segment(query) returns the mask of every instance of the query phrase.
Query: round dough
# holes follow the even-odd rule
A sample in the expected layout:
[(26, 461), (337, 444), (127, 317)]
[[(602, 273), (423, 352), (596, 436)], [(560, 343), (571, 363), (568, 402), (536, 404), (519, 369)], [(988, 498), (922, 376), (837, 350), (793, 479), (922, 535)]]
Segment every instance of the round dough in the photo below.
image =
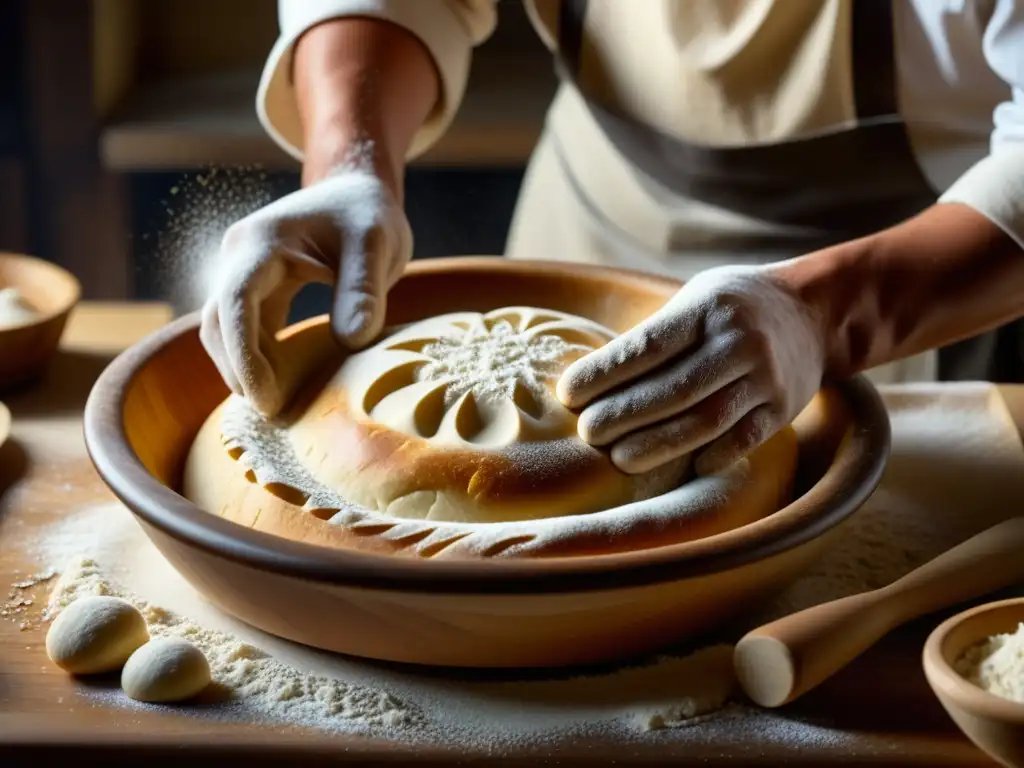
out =
[(196, 646), (184, 639), (176, 637), (159, 637), (151, 640), (134, 652), (124, 666), (121, 677), (121, 685), (126, 694), (135, 700), (153, 703), (165, 703), (185, 701), (201, 693), (211, 682), (210, 666), (204, 654)]
[[(553, 395), (559, 375), (572, 361), (605, 344), (615, 333), (586, 319), (560, 312), (513, 306), (485, 314), (466, 312), (438, 316), (405, 327), (372, 347), (345, 359), (324, 385), (322, 377), (300, 393), (285, 427), (281, 450), (270, 446), (270, 435), (255, 422), (244, 400), (229, 401), (214, 418), (229, 449), (256, 461), (265, 453), (263, 483), (288, 498), (310, 499), (313, 483), (334, 497), (314, 502), (314, 514), (335, 511), (345, 502), (391, 517), (419, 520), (486, 523), (586, 514), (658, 495), (680, 484), (690, 468), (686, 457), (644, 475), (627, 475), (613, 466), (607, 452), (586, 444), (577, 434), (577, 416)], [(186, 468), (186, 495), (204, 507), (211, 500), (209, 484), (190, 483), (209, 459), (194, 449)], [(291, 468), (284, 454), (295, 457)]]
[[(272, 424), (254, 412), (244, 399), (232, 394), (214, 410), (201, 427), (186, 457), (181, 493), (201, 509), (255, 530), (314, 545), (420, 558), (560, 557), (619, 553), (689, 541), (736, 528), (773, 513), (790, 500), (797, 460), (797, 436), (790, 426), (729, 468), (712, 477), (690, 478), (687, 458), (650, 476), (628, 476), (613, 467), (605, 451), (592, 448), (576, 436), (576, 415), (564, 408), (551, 392), (568, 362), (613, 335), (608, 330), (577, 317), (529, 308), (447, 315), (401, 328), (376, 346), (324, 371), (323, 349), (335, 349), (326, 321), (310, 322), (283, 336), (275, 354), (287, 390), (302, 381), (292, 407)], [(546, 332), (562, 342), (524, 353), (521, 347)], [(473, 345), (474, 334), (490, 346), (467, 354), (461, 348)]]
[(112, 596), (89, 596), (75, 600), (60, 612), (51, 624), (45, 640), (47, 654), (54, 663), (69, 673), (79, 675), (104, 673), (119, 669), (137, 648), (147, 642), (149, 635), (145, 620), (140, 612), (127, 601)]
[(685, 460), (645, 475), (628, 475), (615, 468), (607, 454), (586, 444), (577, 436), (577, 418), (552, 393), (559, 376), (569, 363), (613, 339), (614, 332), (577, 316), (525, 307), (511, 307), (487, 313), (453, 313), (419, 322), (348, 358), (287, 431), (295, 452), (307, 470), (344, 499), (372, 511), (399, 518), (470, 522), (499, 522), (589, 513), (660, 494), (682, 482), (687, 466)]

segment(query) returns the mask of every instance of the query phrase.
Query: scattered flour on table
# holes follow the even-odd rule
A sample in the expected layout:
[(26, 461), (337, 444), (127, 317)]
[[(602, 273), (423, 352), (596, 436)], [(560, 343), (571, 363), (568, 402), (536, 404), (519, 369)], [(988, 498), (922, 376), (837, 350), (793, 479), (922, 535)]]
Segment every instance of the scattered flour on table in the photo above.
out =
[[(230, 697), (226, 701), (185, 711), (200, 717), (255, 719), (334, 732), (365, 734), (398, 742), (450, 744), (488, 753), (541, 746), (559, 737), (574, 736), (713, 745), (749, 738), (786, 747), (831, 747), (851, 737), (837, 730), (734, 703), (737, 688), (731, 666), (731, 645), (722, 644), (611, 671), (548, 673), (542, 677), (510, 680), (502, 673), (412, 671), (316, 651), (264, 634), (209, 606), (154, 548), (126, 509), (115, 503), (78, 510), (42, 532), (28, 546), (42, 567), (58, 571), (44, 615), (48, 619), (79, 596), (108, 593), (126, 598), (142, 610), (154, 636), (182, 635), (200, 647), (210, 660), (213, 677)], [(155, 706), (133, 702), (117, 691), (85, 688), (83, 694), (99, 704), (143, 709)]]
[(136, 606), (144, 616), (152, 637), (174, 636), (186, 639), (201, 650), (209, 662), (213, 680), (229, 692), (230, 698), (247, 713), (276, 717), (295, 722), (325, 728), (348, 726), (384, 726), (397, 729), (415, 722), (418, 713), (387, 693), (304, 672), (276, 660), (265, 652), (233, 635), (205, 628), (182, 616), (140, 598), (108, 582), (96, 560), (85, 558), (69, 562), (58, 580), (51, 595), (47, 611), (52, 616), (77, 599), (89, 595), (110, 595), (124, 598)]
[(985, 690), (1003, 698), (1018, 702), (1024, 702), (1024, 623), (1020, 623), (1014, 632), (994, 635), (968, 649), (955, 664), (956, 671), (971, 682)]
[(881, 390), (889, 408), (893, 440), (890, 458), (882, 483), (865, 505), (843, 524), (822, 558), (753, 621), (754, 625), (829, 600), (885, 586), (979, 532), (1019, 514), (1018, 500), (1024, 496), (1024, 456), (1015, 428), (994, 412), (988, 396), (994, 389), (988, 384), (969, 383), (946, 386), (947, 400), (935, 405), (925, 398), (934, 389), (925, 384), (917, 397), (913, 387), (902, 387), (907, 396)]
[[(234, 705), (246, 715), (258, 714), (281, 723), (381, 734), (394, 741), (449, 743), (487, 751), (557, 744), (558, 735), (591, 735), (656, 743), (761, 749), (769, 745), (811, 752), (864, 743), (861, 736), (771, 711), (756, 710), (733, 702), (736, 686), (731, 670), (729, 645), (719, 645), (605, 673), (502, 682), (484, 674), (425, 673), (322, 653), (263, 634), (234, 620), (206, 604), (156, 551), (128, 512), (116, 503), (73, 512), (29, 542), (39, 573), (62, 572), (53, 592), (55, 606), (75, 595), (131, 587), (132, 598), (145, 606), (156, 633), (195, 633), (214, 646), (218, 680), (244, 691), (249, 670), (263, 666), (280, 670), (289, 684), (252, 683), (250, 700), (238, 695)], [(967, 537), (1017, 513), (1011, 501), (1024, 495), (1024, 462), (1017, 439), (975, 399), (956, 413), (917, 406), (892, 412), (894, 443), (889, 470), (881, 488), (847, 524), (820, 562), (758, 616), (747, 617), (750, 625), (803, 607), (887, 583)], [(203, 716), (235, 709), (202, 708)]]

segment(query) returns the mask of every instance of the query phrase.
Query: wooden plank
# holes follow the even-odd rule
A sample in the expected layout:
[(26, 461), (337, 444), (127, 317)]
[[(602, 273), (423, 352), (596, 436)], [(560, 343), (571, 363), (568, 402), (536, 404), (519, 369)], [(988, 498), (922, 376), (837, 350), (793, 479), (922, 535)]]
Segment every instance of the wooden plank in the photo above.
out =
[(116, 302), (83, 302), (73, 311), (62, 339), (62, 349), (69, 351), (82, 351), (94, 354), (117, 354), (140, 339), (143, 335), (161, 327), (173, 319), (174, 314), (170, 306), (161, 302), (120, 303)]
[(33, 0), (23, 3), (28, 137), (30, 153), (31, 198), (39, 219), (32, 224), (37, 254), (70, 269), (83, 284), (83, 295), (90, 298), (125, 298), (130, 295), (131, 285), (128, 209), (123, 180), (103, 170), (97, 150), (99, 130), (94, 101), (91, 4), (80, 0)]
[[(186, 169), (212, 164), (231, 165), (259, 165), (274, 169), (295, 169), (296, 163), (270, 140), (256, 118), (255, 99), (259, 70), (238, 70), (158, 82), (140, 87), (103, 128), (100, 146), (106, 168), (123, 171)], [(481, 52), (474, 65), (466, 96), (453, 124), (442, 139), (414, 164), (425, 167), (515, 167), (525, 164), (540, 135), (546, 112), (557, 85), (550, 57), (504, 53), (488, 56)]]

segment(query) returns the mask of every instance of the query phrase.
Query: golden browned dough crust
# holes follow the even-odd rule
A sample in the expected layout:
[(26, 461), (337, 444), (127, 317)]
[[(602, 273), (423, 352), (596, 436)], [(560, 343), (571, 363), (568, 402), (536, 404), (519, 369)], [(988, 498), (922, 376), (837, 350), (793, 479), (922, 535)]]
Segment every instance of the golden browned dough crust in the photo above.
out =
[(619, 553), (700, 539), (745, 525), (774, 513), (791, 501), (798, 449), (795, 431), (790, 426), (715, 478), (694, 480), (660, 497), (611, 510), (566, 518), (537, 519), (513, 523), (474, 524), (401, 519), (365, 511), (361, 514), (310, 509), (286, 487), (261, 484), (225, 446), (219, 427), (222, 404), (203, 425), (189, 453), (184, 474), (183, 494), (200, 508), (249, 528), (293, 540), (331, 548), (348, 548), (381, 554), (420, 557), (476, 558), (502, 556), (527, 557), (577, 556)]
[(455, 313), (412, 324), (308, 383), (278, 427), (258, 420), (239, 398), (229, 398), (206, 421), (189, 452), (184, 475), (184, 494), (201, 508), (259, 530), (310, 543), (423, 556), (576, 555), (624, 551), (708, 536), (763, 517), (788, 502), (796, 461), (796, 437), (790, 428), (716, 478), (690, 479), (686, 457), (647, 475), (626, 475), (613, 466), (606, 452), (587, 445), (576, 434), (576, 416), (553, 395), (554, 382), (571, 360), (604, 343), (615, 334), (580, 317), (516, 306), (485, 314)]

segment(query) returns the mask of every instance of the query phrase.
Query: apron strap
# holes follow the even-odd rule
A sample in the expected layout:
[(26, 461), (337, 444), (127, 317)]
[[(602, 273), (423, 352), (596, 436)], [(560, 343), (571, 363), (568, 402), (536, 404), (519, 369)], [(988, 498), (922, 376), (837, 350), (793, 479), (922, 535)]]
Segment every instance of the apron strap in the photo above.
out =
[(786, 248), (814, 248), (881, 230), (915, 214), (935, 201), (936, 195), (920, 171), (898, 110), (891, 0), (852, 0), (852, 83), (857, 124), (850, 128), (771, 144), (736, 147), (714, 147), (691, 144), (588, 96), (579, 82), (588, 0), (562, 0), (559, 10), (558, 50), (556, 65), (562, 79), (572, 83), (583, 96), (594, 119), (614, 146), (639, 172), (676, 194), (801, 232), (796, 234), (758, 236), (757, 247), (767, 241)]
[(851, 33), (852, 79), (855, 113), (858, 120), (862, 121), (891, 116), (899, 115), (895, 69), (895, 47), (892, 11), (892, 0), (853, 0), (852, 6)]
[(589, 0), (562, 0), (559, 11), (559, 27), (558, 32), (559, 54), (562, 63), (571, 73), (578, 73), (581, 62), (583, 34)]

